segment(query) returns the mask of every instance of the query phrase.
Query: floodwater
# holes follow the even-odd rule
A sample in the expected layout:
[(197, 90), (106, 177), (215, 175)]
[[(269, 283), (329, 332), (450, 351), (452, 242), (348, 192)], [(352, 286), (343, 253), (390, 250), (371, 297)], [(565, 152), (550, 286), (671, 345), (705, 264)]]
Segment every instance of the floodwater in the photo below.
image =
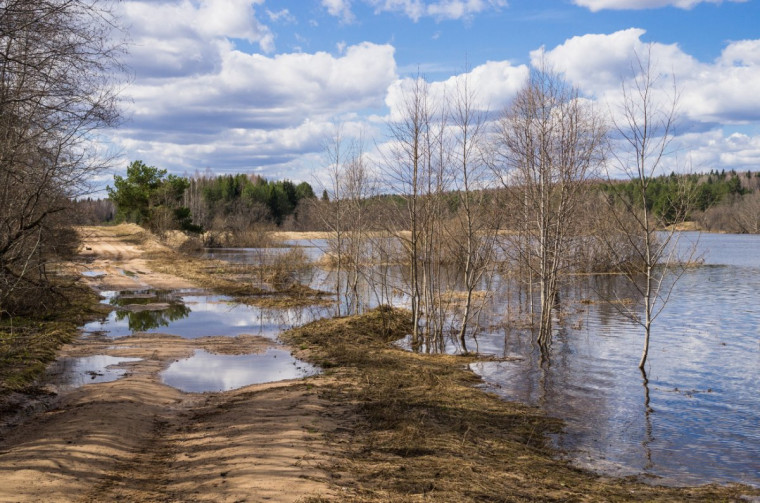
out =
[[(566, 422), (565, 430), (551, 439), (560, 450), (573, 463), (610, 475), (635, 475), (650, 482), (677, 485), (737, 482), (760, 486), (760, 236), (746, 236), (684, 233), (684, 243), (696, 242), (705, 264), (688, 269), (675, 287), (671, 299), (653, 326), (652, 343), (645, 375), (637, 369), (644, 337), (641, 327), (621, 315), (617, 307), (600, 299), (597, 291), (625, 290), (624, 279), (607, 277), (592, 279), (562, 291), (563, 318), (555, 320), (555, 333), (548, 354), (542, 354), (535, 342), (535, 334), (505, 321), (505, 313), (516, 310), (514, 289), (507, 291), (506, 282), (497, 277), (495, 301), (482, 320), (484, 328), (467, 348), (506, 359), (473, 364), (472, 369), (484, 378), (483, 386), (508, 399), (535, 405)], [(111, 292), (105, 300), (118, 308), (105, 322), (87, 325), (89, 331), (101, 331), (111, 338), (129, 335), (134, 330), (191, 336), (252, 334), (273, 338), (283, 329), (329, 315), (328, 309), (264, 310), (231, 302), (229, 298), (188, 291), (168, 293), (138, 292), (130, 298)], [(225, 389), (238, 378), (235, 370), (226, 375), (221, 370), (263, 366), (256, 379), (261, 379), (272, 361), (309, 373), (306, 365), (278, 355), (213, 356), (199, 350), (192, 358), (178, 362), (162, 376), (168, 382), (172, 374), (199, 377), (200, 383), (175, 384), (188, 391)], [(334, 273), (315, 268), (303, 282), (330, 291)], [(228, 250), (225, 261), (254, 262), (261, 250)], [(318, 258), (325, 244), (306, 241), (289, 243), (303, 247), (311, 258)], [(376, 302), (368, 285), (363, 305), (370, 308)], [(404, 305), (408, 300), (393, 287), (395, 305)], [(450, 340), (444, 349), (455, 353), (460, 348)], [(136, 300), (143, 295), (153, 300)]]
[(126, 375), (127, 369), (119, 365), (124, 363), (141, 361), (141, 358), (127, 358), (104, 355), (96, 355), (87, 357), (71, 358), (59, 358), (48, 370), (48, 375), (56, 376), (55, 381), (60, 385), (76, 388), (87, 384), (100, 383), (114, 381)]
[(229, 296), (207, 294), (201, 291), (184, 290), (169, 292), (165, 291), (145, 290), (130, 292), (103, 292), (105, 302), (117, 307), (105, 319), (88, 323), (82, 328), (86, 332), (97, 332), (112, 338), (124, 337), (136, 332), (153, 333), (165, 333), (190, 338), (209, 336), (236, 336), (244, 334), (262, 336), (274, 340), (281, 331), (327, 315), (324, 308), (310, 306), (302, 308), (276, 309), (266, 309), (234, 302)]
[(317, 373), (318, 369), (293, 357), (285, 350), (270, 348), (262, 354), (230, 355), (213, 354), (203, 350), (196, 350), (192, 357), (175, 362), (166, 370), (161, 373), (162, 381), (166, 384), (185, 392), (201, 393), (206, 392), (227, 391), (249, 385), (306, 377)]
[[(485, 379), (486, 386), (507, 398), (535, 405), (566, 422), (565, 432), (552, 439), (571, 461), (583, 466), (612, 475), (637, 475), (658, 484), (687, 485), (715, 482), (741, 482), (760, 487), (760, 236), (702, 234), (697, 246), (704, 255), (704, 265), (689, 269), (675, 287), (669, 302), (653, 326), (651, 347), (645, 375), (637, 369), (643, 342), (643, 328), (622, 317), (615, 308), (603, 302), (566, 306), (571, 314), (557, 330), (547, 359), (542, 357), (530, 333), (507, 329), (478, 336), (479, 350), (515, 358), (511, 361), (475, 363), (471, 368)], [(686, 241), (696, 241), (697, 234), (686, 234)], [(602, 287), (615, 287), (613, 278)]]
[[(521, 330), (505, 320), (505, 313), (516, 310), (514, 286), (509, 292), (504, 279), (496, 278), (497, 290), (493, 304), (482, 320), (485, 329), (468, 342), (468, 348), (506, 360), (475, 363), (471, 368), (484, 378), (484, 386), (508, 399), (539, 406), (549, 415), (565, 420), (565, 430), (551, 439), (559, 450), (574, 463), (609, 475), (633, 475), (653, 483), (676, 485), (739, 482), (760, 486), (760, 236), (684, 233), (680, 247), (695, 243), (704, 265), (688, 269), (674, 288), (671, 299), (653, 326), (652, 342), (645, 375), (637, 368), (643, 344), (643, 329), (619, 313), (619, 308), (601, 299), (599, 291), (626, 292), (628, 286), (622, 278), (601, 277), (582, 282), (562, 292), (563, 316), (555, 320), (555, 334), (548, 354), (541, 353), (530, 330)], [(324, 270), (311, 276), (312, 285), (329, 291), (333, 274)], [(445, 344), (444, 351), (459, 352), (459, 345), (452, 339)], [(316, 250), (325, 248), (324, 243), (292, 242)], [(393, 299), (395, 305), (404, 305), (408, 300), (402, 295)], [(375, 304), (372, 298), (364, 298), (365, 307)]]
[[(115, 307), (104, 319), (85, 324), (83, 332), (102, 335), (114, 339), (137, 333), (165, 333), (192, 339), (208, 336), (258, 335), (275, 341), (281, 331), (326, 316), (326, 308), (313, 306), (283, 309), (265, 309), (236, 302), (227, 296), (213, 295), (197, 290), (162, 291), (158, 290), (138, 290), (134, 291), (102, 291), (103, 303)], [(161, 374), (166, 384), (187, 392), (224, 391), (252, 384), (305, 377), (317, 373), (318, 369), (292, 357), (287, 351), (272, 348), (261, 354), (233, 355), (217, 355), (198, 349), (192, 357), (174, 363)], [(59, 381), (79, 383), (77, 385), (115, 380), (127, 374), (125, 369), (113, 366), (121, 362), (137, 360), (105, 356), (59, 360)]]

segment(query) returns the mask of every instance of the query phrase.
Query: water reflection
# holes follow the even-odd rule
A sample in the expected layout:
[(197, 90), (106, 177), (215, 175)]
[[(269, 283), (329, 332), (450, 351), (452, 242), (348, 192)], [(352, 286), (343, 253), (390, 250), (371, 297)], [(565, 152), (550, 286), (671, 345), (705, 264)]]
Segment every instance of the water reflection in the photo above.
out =
[[(639, 326), (621, 317), (616, 308), (604, 302), (581, 304), (573, 316), (566, 316), (564, 328), (556, 332), (547, 361), (535, 344), (529, 330), (479, 335), (481, 350), (503, 344), (494, 354), (525, 356), (519, 361), (473, 363), (472, 368), (505, 397), (540, 406), (550, 414), (566, 419), (566, 431), (554, 438), (556, 445), (578, 464), (614, 475), (644, 475), (667, 484), (697, 484), (709, 481), (760, 484), (760, 407), (757, 399), (760, 390), (760, 273), (725, 266), (690, 268), (677, 285), (669, 305), (654, 325), (649, 365), (644, 375), (636, 368), (644, 337)], [(588, 285), (583, 298), (593, 297), (596, 285)]]
[[(529, 327), (531, 288), (496, 275), (491, 303), (481, 322), (481, 329), (468, 342), (468, 348), (505, 359), (472, 364), (473, 370), (485, 378), (486, 384), (506, 398), (540, 406), (549, 414), (566, 420), (566, 430), (552, 439), (575, 463), (614, 475), (640, 475), (667, 484), (699, 484), (709, 482), (742, 482), (760, 486), (760, 284), (760, 236), (744, 236), (685, 233), (679, 246), (687, 247), (699, 237), (699, 252), (706, 265), (688, 269), (676, 286), (668, 306), (653, 326), (652, 344), (645, 374), (637, 368), (643, 342), (642, 328), (620, 314), (623, 309), (639, 309), (637, 298), (623, 279), (612, 277), (582, 278), (562, 292), (562, 304), (555, 314), (553, 344), (542, 353)], [(387, 266), (385, 271), (372, 271), (358, 290), (366, 307), (389, 301), (398, 306), (409, 305), (409, 296), (404, 293), (406, 268)], [(314, 287), (329, 290), (336, 280), (334, 271), (317, 269), (308, 279)], [(454, 337), (446, 337), (422, 350), (456, 352), (460, 350)], [(384, 278), (385, 283), (371, 280), (374, 274)]]
[(182, 391), (196, 393), (226, 391), (253, 384), (272, 382), (306, 377), (318, 373), (318, 369), (291, 356), (287, 351), (271, 348), (262, 354), (232, 355), (213, 354), (203, 350), (196, 350), (192, 357), (175, 362), (161, 374), (163, 382)]
[(118, 307), (103, 320), (89, 323), (82, 328), (86, 332), (98, 332), (112, 338), (124, 337), (136, 332), (155, 333), (166, 333), (187, 338), (221, 335), (234, 336), (245, 334), (262, 336), (273, 339), (283, 330), (326, 316), (327, 308), (315, 306), (282, 309), (267, 309), (240, 304), (225, 296), (211, 295), (196, 291), (161, 292), (151, 291), (107, 293), (107, 302)]
[(173, 322), (189, 316), (191, 309), (182, 303), (176, 303), (164, 308), (154, 310), (124, 311), (115, 311), (115, 322), (127, 321), (127, 327), (130, 332), (146, 332), (156, 328), (169, 326)]
[(126, 374), (127, 369), (116, 367), (122, 363), (141, 361), (141, 358), (132, 358), (116, 357), (105, 355), (97, 355), (88, 357), (72, 358), (61, 358), (52, 364), (48, 371), (49, 375), (54, 376), (55, 382), (69, 387), (80, 387), (86, 384), (101, 383), (115, 381)]

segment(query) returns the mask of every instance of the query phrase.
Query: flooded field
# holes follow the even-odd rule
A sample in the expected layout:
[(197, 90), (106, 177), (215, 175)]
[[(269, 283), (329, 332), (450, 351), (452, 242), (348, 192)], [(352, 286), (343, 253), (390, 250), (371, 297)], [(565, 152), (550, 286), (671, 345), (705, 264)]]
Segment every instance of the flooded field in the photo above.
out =
[[(580, 282), (563, 292), (563, 318), (556, 320), (554, 339), (548, 355), (542, 355), (530, 330), (516, 328), (504, 319), (507, 312), (516, 308), (505, 279), (496, 278), (497, 291), (482, 323), (487, 328), (468, 341), (468, 348), (506, 360), (476, 363), (471, 368), (485, 379), (485, 387), (505, 397), (541, 407), (547, 414), (565, 419), (566, 429), (552, 440), (562, 453), (577, 464), (611, 475), (636, 475), (656, 483), (690, 485), (711, 482), (741, 482), (760, 487), (760, 261), (760, 236), (684, 234), (684, 242), (696, 240), (705, 264), (688, 270), (677, 285), (669, 305), (654, 325), (651, 350), (645, 376), (637, 368), (643, 341), (643, 331), (597, 295), (598, 291), (626, 288), (619, 278), (598, 278)], [(318, 270), (307, 279), (312, 286), (329, 290), (335, 272)], [(254, 260), (255, 253), (226, 251), (228, 259), (239, 262)], [(295, 242), (317, 257), (325, 243)], [(450, 353), (460, 351), (453, 338), (443, 348)], [(408, 299), (397, 293), (393, 303), (407, 305)], [(365, 305), (375, 304), (367, 287)]]
[[(566, 428), (552, 439), (561, 453), (576, 464), (611, 475), (633, 475), (657, 483), (676, 485), (737, 481), (760, 487), (760, 252), (760, 236), (705, 235), (686, 234), (686, 240), (698, 240), (705, 264), (689, 269), (676, 286), (669, 305), (654, 325), (650, 355), (644, 375), (636, 368), (643, 341), (642, 328), (625, 318), (596, 292), (624, 289), (621, 278), (582, 278), (562, 293), (562, 316), (557, 318), (550, 352), (542, 354), (530, 329), (509, 321), (519, 309), (515, 288), (507, 279), (495, 277), (493, 299), (483, 314), (480, 332), (467, 340), (468, 348), (499, 359), (472, 364), (472, 370), (484, 378), (484, 387), (508, 399), (539, 406), (549, 415), (564, 419)], [(85, 325), (85, 331), (116, 340), (134, 333), (167, 333), (191, 339), (213, 336), (258, 335), (274, 341), (282, 330), (333, 314), (330, 307), (266, 309), (240, 304), (229, 298), (194, 290), (104, 292), (104, 302), (115, 308), (104, 320)], [(224, 391), (249, 384), (304, 377), (318, 371), (279, 349), (273, 347), (259, 354), (214, 354), (199, 348), (192, 356), (176, 361), (161, 373), (162, 381), (185, 392)], [(79, 384), (117, 378), (125, 372), (120, 360), (94, 359), (63, 362)], [(258, 264), (286, 252), (288, 248), (209, 250), (207, 256), (239, 263)], [(314, 267), (300, 278), (303, 283), (331, 292), (336, 271)], [(408, 306), (400, 267), (391, 267), (391, 299), (396, 306)], [(311, 260), (318, 261), (326, 242), (288, 242), (303, 249)], [(376, 289), (363, 282), (358, 290), (364, 307), (377, 305)], [(455, 354), (461, 349), (453, 337), (441, 349)]]

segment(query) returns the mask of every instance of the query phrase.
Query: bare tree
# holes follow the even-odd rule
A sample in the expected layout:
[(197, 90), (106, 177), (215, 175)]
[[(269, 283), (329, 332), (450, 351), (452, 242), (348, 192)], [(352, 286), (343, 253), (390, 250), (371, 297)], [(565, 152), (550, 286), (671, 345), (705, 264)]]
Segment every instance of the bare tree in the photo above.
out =
[[(674, 136), (678, 96), (674, 80), (669, 93), (664, 98), (657, 87), (661, 76), (652, 68), (651, 47), (644, 59), (636, 55), (633, 66), (633, 80), (622, 83), (622, 103), (618, 114), (613, 114), (613, 125), (623, 147), (613, 150), (615, 164), (635, 186), (632, 197), (616, 189), (618, 185), (612, 184), (614, 196), (610, 202), (609, 209), (630, 246), (636, 261), (619, 261), (621, 272), (628, 278), (643, 302), (643, 315), (624, 308), (621, 312), (642, 326), (646, 335), (642, 355), (638, 366), (643, 371), (648, 356), (652, 324), (667, 304), (676, 282), (683, 272), (684, 259), (679, 254), (677, 225), (686, 218), (690, 204), (690, 189), (686, 180), (671, 205), (669, 227), (651, 211), (652, 203), (651, 183), (661, 170)], [(688, 252), (690, 260), (694, 252), (693, 248)]]
[(410, 89), (405, 89), (402, 95), (401, 119), (389, 124), (391, 135), (391, 151), (385, 162), (386, 173), (389, 178), (392, 190), (403, 197), (406, 203), (406, 215), (402, 222), (395, 225), (396, 236), (404, 245), (407, 252), (409, 267), (409, 284), (413, 322), (412, 344), (416, 346), (420, 343), (419, 331), (422, 314), (422, 287), (420, 263), (421, 251), (420, 237), (421, 223), (421, 193), (424, 187), (422, 174), (425, 170), (426, 162), (430, 158), (426, 149), (428, 145), (427, 137), (431, 114), (428, 83), (419, 74), (414, 80)]
[(560, 274), (564, 267), (568, 245), (582, 192), (589, 177), (601, 164), (606, 130), (594, 109), (570, 86), (557, 74), (545, 68), (532, 69), (529, 81), (502, 115), (497, 125), (495, 153), (492, 161), (500, 180), (508, 187), (515, 187), (520, 193), (515, 201), (524, 220), (522, 228), (523, 239), (518, 241), (521, 261), (538, 280), (540, 292), (540, 308), (539, 343), (545, 345), (550, 341), (552, 326), (552, 313), (559, 291)]
[(97, 134), (102, 128), (114, 126), (119, 118), (115, 77), (121, 75), (119, 60), (121, 46), (113, 41), (114, 23), (107, 3), (87, 0), (8, 0), (0, 3), (0, 311), (11, 309), (12, 297), (17, 298), (26, 290), (38, 289), (46, 285), (44, 266), (46, 253), (52, 244), (48, 239), (53, 216), (66, 210), (72, 198), (86, 193), (88, 179), (105, 164), (95, 145)]
[(739, 231), (743, 233), (760, 234), (760, 192), (755, 192), (743, 196), (732, 204), (730, 212), (734, 220)]
[(486, 113), (476, 108), (475, 94), (465, 74), (458, 84), (451, 108), (451, 120), (453, 135), (455, 170), (454, 180), (458, 205), (458, 210), (454, 219), (454, 232), (450, 234), (450, 245), (454, 245), (463, 271), (465, 299), (458, 337), (463, 351), (467, 353), (466, 338), (468, 324), (472, 323), (474, 312), (480, 312), (473, 305), (473, 293), (479, 282), (493, 261), (494, 244), (498, 229), (495, 219), (489, 217), (487, 193), (486, 166), (483, 153), (485, 137)]
[(370, 270), (374, 261), (371, 255), (372, 249), (372, 242), (369, 238), (370, 222), (368, 207), (375, 192), (375, 184), (369, 168), (364, 149), (364, 137), (362, 133), (352, 143), (347, 161), (342, 170), (344, 204), (345, 208), (345, 247), (344, 254), (346, 266), (346, 284), (345, 293), (347, 309), (347, 314), (355, 314), (363, 311), (363, 304), (366, 296), (361, 294), (359, 287), (360, 282), (369, 280), (371, 275)]
[(331, 237), (328, 241), (328, 255), (336, 269), (335, 291), (336, 295), (336, 315), (341, 316), (342, 288), (342, 275), (345, 264), (346, 214), (347, 206), (345, 197), (346, 189), (346, 182), (344, 174), (344, 165), (348, 156), (342, 125), (337, 125), (331, 138), (325, 141), (324, 150), (328, 166), (329, 186), (323, 188), (329, 196), (328, 200), (320, 202), (320, 214), (324, 224), (331, 233)]

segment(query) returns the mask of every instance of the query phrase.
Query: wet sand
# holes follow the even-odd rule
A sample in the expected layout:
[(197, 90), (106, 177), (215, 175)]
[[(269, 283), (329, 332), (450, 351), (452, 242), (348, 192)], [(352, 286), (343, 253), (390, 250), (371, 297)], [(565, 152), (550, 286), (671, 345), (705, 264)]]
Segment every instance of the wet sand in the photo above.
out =
[[(175, 361), (190, 356), (197, 348), (219, 354), (257, 354), (276, 344), (272, 340), (254, 336), (186, 338), (164, 334), (138, 334), (117, 339), (86, 335), (61, 350), (61, 357), (104, 355), (141, 359), (121, 364), (127, 375), (115, 381), (72, 388), (51, 383), (46, 408), (14, 426), (4, 425), (0, 432), (0, 501), (284, 501), (294, 501), (310, 495), (332, 496), (328, 474), (321, 469), (332, 454), (322, 435), (343, 427), (345, 412), (318, 396), (326, 378), (320, 377), (248, 386), (228, 392), (194, 394), (181, 392), (162, 383), (159, 373)], [(134, 240), (136, 229), (131, 226), (83, 229), (82, 262), (68, 266), (81, 272), (92, 271), (96, 274), (84, 280), (97, 290), (194, 288), (192, 284), (180, 278), (151, 271), (146, 253), (161, 253), (162, 247), (156, 240)]]

